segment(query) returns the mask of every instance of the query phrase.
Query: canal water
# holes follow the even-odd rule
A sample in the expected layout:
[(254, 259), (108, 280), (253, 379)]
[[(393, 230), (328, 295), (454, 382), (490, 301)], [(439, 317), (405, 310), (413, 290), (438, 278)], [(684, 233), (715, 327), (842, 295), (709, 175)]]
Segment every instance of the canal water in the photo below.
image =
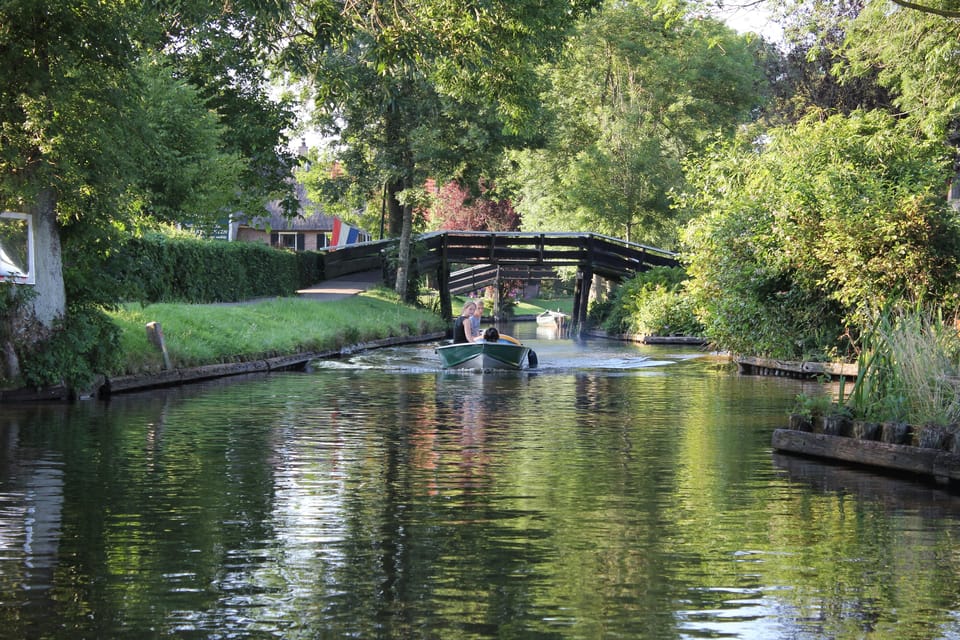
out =
[(0, 638), (794, 638), (960, 638), (960, 498), (938, 487), (773, 453), (769, 442), (798, 392), (815, 392), (815, 383), (744, 376), (702, 349), (562, 339), (521, 324), (509, 329), (535, 349), (541, 366), (535, 371), (479, 374), (441, 372), (431, 344), (377, 350), (317, 364), (313, 371), (248, 377), (64, 406), (0, 407)]

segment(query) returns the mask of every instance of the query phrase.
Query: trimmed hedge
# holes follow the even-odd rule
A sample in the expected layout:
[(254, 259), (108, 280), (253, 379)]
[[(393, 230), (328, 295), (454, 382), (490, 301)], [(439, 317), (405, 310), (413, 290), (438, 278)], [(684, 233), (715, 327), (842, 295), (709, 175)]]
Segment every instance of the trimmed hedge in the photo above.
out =
[(323, 279), (323, 255), (318, 252), (290, 252), (255, 243), (216, 241), (152, 234), (129, 241), (104, 264), (105, 274), (117, 283), (118, 302), (139, 301), (143, 303), (170, 302), (193, 303), (233, 302), (258, 297), (293, 295), (297, 289), (306, 287)]

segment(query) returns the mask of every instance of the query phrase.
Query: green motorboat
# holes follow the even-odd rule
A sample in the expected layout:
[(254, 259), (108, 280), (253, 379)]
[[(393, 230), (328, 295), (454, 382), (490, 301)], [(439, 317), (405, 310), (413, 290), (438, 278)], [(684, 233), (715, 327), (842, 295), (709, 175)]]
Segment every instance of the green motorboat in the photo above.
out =
[(525, 361), (534, 366), (529, 356), (530, 352), (529, 348), (515, 341), (504, 339), (497, 342), (454, 343), (438, 347), (436, 351), (440, 357), (442, 369), (469, 369), (494, 370), (498, 369), (513, 370), (522, 369)]

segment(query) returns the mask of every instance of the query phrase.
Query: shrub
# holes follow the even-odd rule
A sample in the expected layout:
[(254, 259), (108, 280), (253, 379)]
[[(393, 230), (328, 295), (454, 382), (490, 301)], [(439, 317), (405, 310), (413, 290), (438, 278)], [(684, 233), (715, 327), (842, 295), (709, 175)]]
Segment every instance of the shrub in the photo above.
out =
[(717, 149), (688, 168), (692, 189), (682, 200), (694, 222), (685, 230), (684, 245), (691, 290), (708, 337), (721, 348), (740, 353), (795, 359), (840, 354), (842, 336), (856, 337), (868, 323), (869, 313), (891, 298), (955, 301), (960, 240), (960, 221), (944, 201), (943, 188), (951, 172), (948, 151), (941, 141), (923, 139), (909, 123), (878, 112), (855, 112), (849, 116), (809, 117), (791, 128), (772, 130), (761, 146), (748, 137)]
[(72, 306), (58, 324), (50, 338), (33, 346), (28, 354), (19, 353), (22, 364), (22, 376), (27, 386), (39, 388), (64, 383), (72, 389), (85, 388), (93, 381), (98, 373), (110, 370), (118, 363), (121, 356), (118, 329), (103, 311), (91, 306)]
[[(685, 271), (678, 267), (658, 267), (645, 272), (639, 273), (618, 288), (608, 306), (608, 313), (603, 321), (604, 328), (611, 333), (637, 333), (647, 335), (702, 335), (703, 327), (695, 315), (693, 302), (687, 295), (684, 287)], [(603, 310), (598, 306), (598, 312)]]
[(97, 301), (106, 304), (134, 301), (146, 303), (163, 302), (205, 303), (242, 300), (257, 297), (291, 295), (298, 289), (322, 280), (322, 257), (316, 252), (293, 253), (255, 243), (215, 241), (158, 233), (130, 239), (104, 262), (99, 277), (112, 279), (116, 284), (109, 289), (118, 299)]

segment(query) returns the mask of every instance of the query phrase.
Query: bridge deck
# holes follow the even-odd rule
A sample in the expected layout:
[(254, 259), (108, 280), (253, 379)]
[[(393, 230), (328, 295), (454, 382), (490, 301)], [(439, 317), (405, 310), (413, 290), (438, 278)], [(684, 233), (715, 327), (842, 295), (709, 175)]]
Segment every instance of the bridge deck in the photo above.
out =
[[(445, 315), (452, 315), (450, 304), (451, 291), (462, 292), (461, 285), (451, 274), (451, 265), (477, 266), (490, 265), (494, 279), (541, 279), (558, 267), (575, 266), (579, 272), (575, 295), (575, 321), (582, 324), (586, 319), (589, 284), (595, 274), (618, 282), (636, 273), (658, 266), (675, 266), (679, 264), (677, 255), (669, 251), (592, 233), (568, 233), (440, 231), (421, 235), (414, 241), (417, 248), (412, 259), (411, 274), (437, 273), (441, 305)], [(398, 242), (396, 238), (331, 248), (325, 251), (324, 262), (325, 278), (332, 278), (377, 268), (386, 269), (387, 255), (394, 250)], [(473, 277), (472, 282), (489, 281), (490, 273), (482, 269), (485, 278)], [(487, 285), (479, 283), (474, 289)]]

